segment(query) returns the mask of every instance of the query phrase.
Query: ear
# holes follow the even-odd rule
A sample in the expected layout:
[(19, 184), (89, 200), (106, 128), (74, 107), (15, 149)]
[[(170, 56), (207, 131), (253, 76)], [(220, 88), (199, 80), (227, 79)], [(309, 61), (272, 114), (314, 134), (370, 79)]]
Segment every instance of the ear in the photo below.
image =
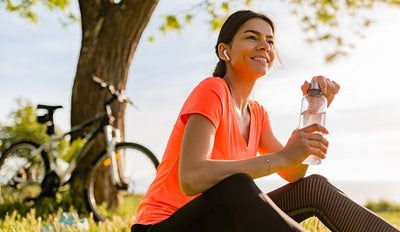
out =
[(229, 53), (229, 46), (223, 43), (219, 43), (221, 44), (218, 44), (218, 55), (220, 59), (226, 61), (224, 62), (228, 62), (230, 60)]

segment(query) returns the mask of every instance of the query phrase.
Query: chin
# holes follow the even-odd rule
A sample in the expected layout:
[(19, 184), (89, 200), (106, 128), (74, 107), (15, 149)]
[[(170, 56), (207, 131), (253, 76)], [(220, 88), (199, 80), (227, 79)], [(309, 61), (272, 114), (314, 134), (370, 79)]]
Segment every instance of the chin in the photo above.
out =
[(266, 70), (254, 72), (257, 77), (261, 77), (266, 75), (267, 73), (268, 75), (269, 70), (266, 69)]

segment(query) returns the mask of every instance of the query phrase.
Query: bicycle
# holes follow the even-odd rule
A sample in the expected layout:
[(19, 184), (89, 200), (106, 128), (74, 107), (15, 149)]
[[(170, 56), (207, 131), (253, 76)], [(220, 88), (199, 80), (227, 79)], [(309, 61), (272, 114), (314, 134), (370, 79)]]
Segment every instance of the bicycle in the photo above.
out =
[[(103, 220), (121, 212), (122, 205), (139, 200), (155, 176), (159, 162), (155, 155), (144, 146), (136, 143), (121, 141), (120, 133), (118, 129), (112, 126), (113, 120), (111, 104), (117, 100), (120, 104), (126, 103), (133, 104), (124, 91), (118, 91), (111, 85), (99, 78), (94, 76), (93, 81), (100, 85), (102, 89), (107, 90), (111, 96), (104, 101), (103, 112), (95, 115), (94, 117), (75, 126), (68, 132), (61, 135), (55, 135), (53, 114), (60, 106), (38, 105), (37, 109), (45, 109), (47, 113), (36, 118), (38, 122), (47, 124), (47, 133), (51, 136), (48, 141), (40, 145), (32, 141), (25, 140), (15, 143), (8, 148), (0, 158), (0, 196), (10, 202), (32, 200), (47, 196), (54, 197), (59, 188), (67, 184), (78, 163), (93, 145), (97, 136), (103, 131), (107, 149), (96, 156), (89, 169), (85, 178), (84, 190), (85, 194), (84, 198), (88, 209), (92, 212), (96, 220)], [(69, 164), (63, 160), (54, 151), (62, 139), (66, 136), (78, 132), (87, 132), (83, 139), (83, 144), (74, 154)], [(114, 192), (114, 199), (108, 199), (105, 191)]]

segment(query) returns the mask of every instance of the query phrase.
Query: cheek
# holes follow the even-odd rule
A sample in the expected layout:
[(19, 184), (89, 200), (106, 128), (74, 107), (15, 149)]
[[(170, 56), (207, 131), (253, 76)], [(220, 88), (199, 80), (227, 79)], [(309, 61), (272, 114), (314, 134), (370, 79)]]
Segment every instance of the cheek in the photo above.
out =
[(274, 62), (276, 57), (275, 51), (273, 51), (269, 53), (270, 61), (270, 65), (271, 67)]

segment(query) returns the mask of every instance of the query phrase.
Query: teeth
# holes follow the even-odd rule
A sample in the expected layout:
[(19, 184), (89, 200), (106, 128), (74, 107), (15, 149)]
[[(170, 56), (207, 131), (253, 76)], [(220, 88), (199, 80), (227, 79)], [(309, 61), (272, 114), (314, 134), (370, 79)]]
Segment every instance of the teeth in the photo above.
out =
[(259, 61), (266, 63), (267, 63), (267, 59), (265, 58), (259, 57), (255, 57), (254, 60)]

